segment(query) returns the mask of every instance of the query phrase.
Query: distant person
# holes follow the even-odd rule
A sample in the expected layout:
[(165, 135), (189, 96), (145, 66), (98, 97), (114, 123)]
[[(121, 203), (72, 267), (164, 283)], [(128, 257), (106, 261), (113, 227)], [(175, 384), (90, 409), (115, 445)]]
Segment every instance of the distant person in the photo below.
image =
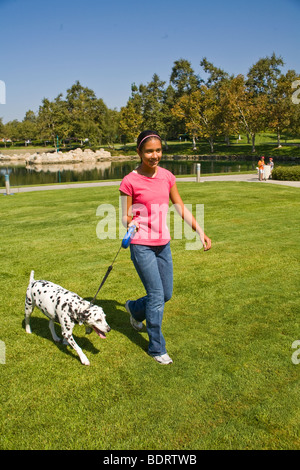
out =
[(270, 171), (270, 178), (272, 175), (272, 173), (274, 166), (273, 158), (270, 157), (269, 159)]
[(265, 163), (264, 160), (264, 156), (262, 156), (260, 160), (258, 162), (259, 179), (259, 181), (262, 181), (264, 177), (264, 167)]

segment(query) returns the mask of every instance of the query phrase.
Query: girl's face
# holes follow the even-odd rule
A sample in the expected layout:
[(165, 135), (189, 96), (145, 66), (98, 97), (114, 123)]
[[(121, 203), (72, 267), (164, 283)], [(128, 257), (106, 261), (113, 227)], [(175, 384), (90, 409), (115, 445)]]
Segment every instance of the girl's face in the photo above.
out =
[(160, 139), (155, 138), (151, 138), (144, 143), (141, 150), (138, 150), (138, 153), (141, 159), (143, 164), (148, 168), (155, 169), (159, 163), (162, 157), (162, 147)]

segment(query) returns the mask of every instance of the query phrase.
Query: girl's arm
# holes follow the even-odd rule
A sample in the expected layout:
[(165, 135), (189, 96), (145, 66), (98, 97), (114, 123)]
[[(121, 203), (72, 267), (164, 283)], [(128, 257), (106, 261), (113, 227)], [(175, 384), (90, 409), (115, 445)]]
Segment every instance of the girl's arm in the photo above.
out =
[(138, 222), (132, 220), (132, 196), (127, 195), (127, 194), (120, 191), (122, 207), (122, 222), (123, 226), (127, 229), (132, 225), (134, 224), (135, 225), (137, 230), (138, 230), (139, 226)]
[(189, 210), (185, 207), (178, 190), (176, 183), (172, 187), (170, 191), (170, 198), (176, 209), (179, 214), (182, 218), (191, 228), (197, 232), (204, 247), (204, 251), (210, 250), (211, 246), (211, 240), (206, 235), (202, 229), (199, 225), (194, 217)]

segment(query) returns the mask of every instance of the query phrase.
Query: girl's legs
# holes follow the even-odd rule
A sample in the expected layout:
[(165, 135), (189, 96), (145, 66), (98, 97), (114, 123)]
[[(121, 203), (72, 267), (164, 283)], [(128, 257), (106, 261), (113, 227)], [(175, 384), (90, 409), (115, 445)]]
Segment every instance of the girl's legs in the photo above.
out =
[(131, 253), (131, 258), (147, 293), (147, 295), (135, 301), (130, 301), (129, 304), (130, 311), (134, 319), (140, 322), (146, 319), (147, 330), (149, 337), (149, 344), (148, 353), (153, 356), (162, 355), (166, 353), (165, 340), (162, 334), (161, 329), (164, 308), (164, 304), (171, 298), (173, 286), (173, 269), (171, 252), (169, 242), (167, 245), (161, 246), (130, 245)]

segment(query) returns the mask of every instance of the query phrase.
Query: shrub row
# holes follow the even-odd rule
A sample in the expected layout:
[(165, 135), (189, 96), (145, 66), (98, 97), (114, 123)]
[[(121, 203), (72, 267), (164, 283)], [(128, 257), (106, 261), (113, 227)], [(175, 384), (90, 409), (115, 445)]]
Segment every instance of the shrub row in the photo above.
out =
[(300, 166), (296, 165), (298, 166), (284, 167), (275, 167), (272, 173), (272, 179), (286, 181), (300, 181)]

